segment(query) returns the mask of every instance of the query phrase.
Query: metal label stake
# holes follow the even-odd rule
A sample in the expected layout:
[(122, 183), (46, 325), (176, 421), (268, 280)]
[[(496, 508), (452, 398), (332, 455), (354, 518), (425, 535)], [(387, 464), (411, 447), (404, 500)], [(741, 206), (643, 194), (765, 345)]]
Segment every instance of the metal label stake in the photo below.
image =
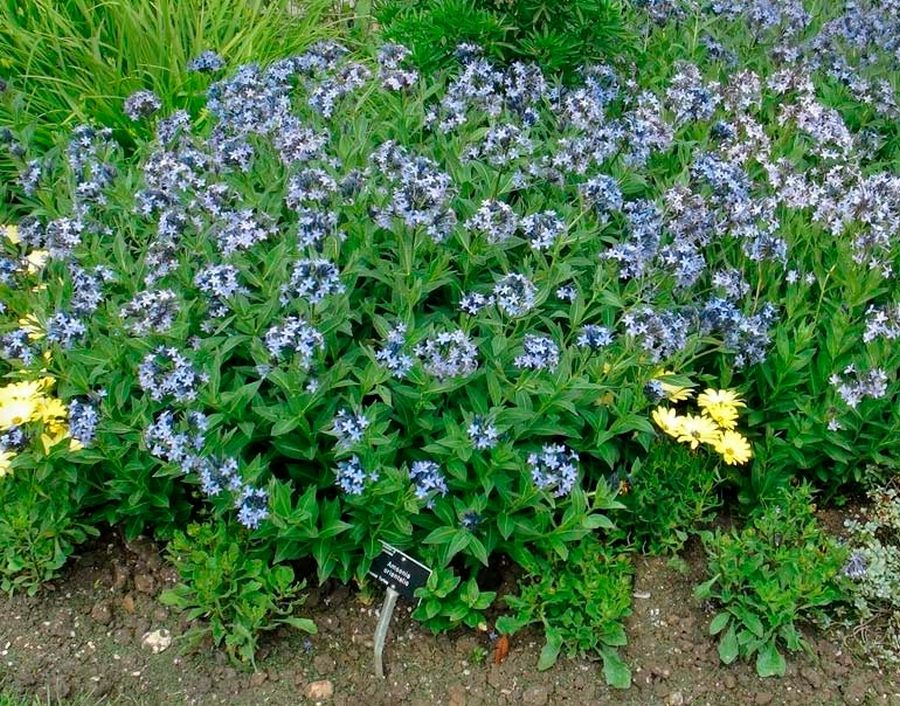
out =
[(413, 599), (417, 589), (425, 585), (432, 572), (428, 567), (389, 544), (382, 542), (382, 552), (375, 558), (368, 574), (387, 587), (386, 594), (374, 635), (374, 662), (376, 675), (380, 678), (384, 679), (383, 653), (388, 629), (397, 601), (401, 594), (406, 598)]
[(375, 632), (374, 639), (374, 648), (375, 670), (376, 675), (380, 678), (384, 679), (383, 654), (387, 634), (389, 626), (399, 594), (395, 589), (388, 588), (386, 592), (379, 619)]

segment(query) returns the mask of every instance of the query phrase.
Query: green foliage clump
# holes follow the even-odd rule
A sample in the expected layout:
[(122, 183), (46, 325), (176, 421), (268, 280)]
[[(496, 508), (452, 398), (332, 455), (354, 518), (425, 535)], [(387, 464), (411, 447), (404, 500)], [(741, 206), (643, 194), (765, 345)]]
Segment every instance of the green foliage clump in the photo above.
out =
[(451, 65), (454, 50), (460, 43), (470, 43), (485, 47), (492, 56), (503, 61), (523, 60), (536, 62), (545, 70), (572, 80), (578, 68), (588, 63), (607, 60), (627, 54), (634, 44), (633, 34), (620, 0), (430, 0), (421, 3), (413, 0), (383, 0), (375, 2), (375, 12), (385, 38), (405, 45), (411, 49), (414, 62), (426, 72)]
[(900, 665), (900, 492), (895, 478), (892, 483), (868, 492), (869, 505), (864, 509), (865, 518), (848, 520), (850, 556), (844, 572), (850, 579), (850, 590), (852, 606), (850, 622), (855, 637), (874, 663)]
[[(610, 611), (585, 617), (554, 604), (548, 653), (596, 648), (584, 625), (615, 623), (623, 608), (617, 582), (585, 573), (598, 541), (614, 540), (617, 483), (609, 475), (631, 469), (635, 488), (622, 524), (636, 542), (653, 549), (675, 548), (712, 507), (714, 472), (690, 455), (656, 458), (659, 436), (649, 420), (663, 369), (739, 392), (748, 404), (754, 470), (731, 474), (746, 501), (768, 497), (792, 476), (806, 473), (836, 491), (868, 462), (894, 469), (900, 456), (896, 278), (897, 179), (881, 150), (868, 149), (869, 119), (842, 122), (819, 78), (733, 72), (720, 61), (700, 63), (699, 15), (648, 38), (659, 64), (623, 70), (607, 64), (585, 72), (583, 85), (568, 86), (530, 66), (503, 66), (467, 53), (456, 70), (416, 74), (397, 45), (357, 54), (325, 41), (296, 56), (222, 73), (127, 121), (136, 152), (115, 145), (119, 133), (80, 126), (69, 143), (44, 152), (27, 127), (2, 134), (21, 170), (22, 198), (0, 221), (19, 226), (0, 241), (0, 345), (4, 378), (54, 376), (80, 446), (51, 459), (55, 469), (72, 465), (80, 515), (165, 540), (198, 516), (239, 519), (223, 543), (254, 547), (253, 560), (314, 563), (318, 578), (363, 582), (383, 540), (412, 551), (434, 570), (416, 615), (434, 630), (480, 624), (496, 596), (486, 576), (502, 556), (552, 588), (571, 562), (567, 593), (608, 594)], [(716, 624), (727, 655), (763, 653), (765, 671), (778, 670), (778, 641), (796, 644), (790, 609), (806, 596), (790, 574), (725, 550), (770, 542), (777, 558), (788, 548), (753, 529), (707, 535), (713, 563), (729, 565), (706, 589), (729, 607)], [(7, 420), (4, 462), (17, 477), (41, 461), (24, 453)], [(724, 443), (725, 429), (696, 430), (683, 443)], [(488, 57), (523, 57), (494, 36), (488, 31)], [(606, 630), (607, 670), (622, 684), (611, 650), (620, 633)], [(456, 42), (422, 39), (440, 62)], [(754, 588), (785, 580), (789, 589), (759, 597)], [(521, 2), (485, 10), (512, 18)], [(523, 621), (544, 621), (526, 606)]]
[(16, 472), (14, 476), (0, 479), (0, 589), (11, 593), (21, 589), (33, 596), (44, 583), (56, 577), (77, 546), (98, 533), (97, 529), (86, 521), (81, 512), (81, 499), (77, 496), (79, 484), (74, 482), (74, 471), (56, 468), (45, 458), (32, 469)]
[(689, 537), (711, 521), (721, 501), (716, 491), (719, 482), (718, 471), (715, 461), (706, 454), (692, 453), (687, 447), (662, 440), (651, 445), (645, 457), (636, 460), (628, 474), (620, 478), (621, 488), (618, 500), (625, 508), (615, 516), (617, 529), (624, 531), (627, 540), (634, 543), (637, 549), (654, 554), (680, 551)]
[(709, 625), (711, 635), (719, 635), (718, 651), (723, 664), (755, 657), (757, 673), (764, 677), (784, 674), (786, 665), (781, 648), (796, 651), (804, 647), (804, 641), (797, 625), (799, 621), (815, 619), (823, 614), (823, 609), (845, 600), (847, 588), (841, 572), (847, 557), (847, 551), (818, 526), (810, 486), (780, 489), (774, 498), (756, 509), (745, 527), (739, 530), (706, 532), (702, 535), (707, 557), (707, 571), (711, 578), (697, 587), (696, 597), (713, 602), (720, 609)]
[(178, 572), (182, 583), (162, 593), (161, 602), (184, 611), (190, 620), (201, 618), (206, 622), (192, 632), (195, 638), (209, 633), (217, 646), (224, 645), (229, 657), (253, 665), (259, 637), (262, 632), (286, 625), (311, 633), (317, 632), (313, 621), (295, 616), (295, 610), (304, 602), (300, 592), (306, 583), (296, 583), (293, 570), (288, 566), (271, 562), (273, 558), (253, 545), (252, 541), (233, 524), (218, 521), (204, 524), (193, 524), (184, 532), (178, 532), (168, 546), (168, 557)]
[(498, 619), (497, 628), (501, 633), (512, 634), (531, 624), (542, 625), (546, 639), (538, 664), (538, 669), (547, 669), (553, 665), (562, 651), (570, 655), (598, 655), (602, 658), (604, 675), (608, 683), (617, 688), (628, 688), (631, 680), (630, 670), (616, 650), (628, 643), (622, 622), (631, 612), (632, 566), (628, 557), (614, 552), (603, 546), (593, 535), (585, 538), (574, 546), (566, 559), (540, 560), (528, 568), (528, 572), (519, 582), (517, 594), (505, 596), (504, 601), (512, 612)]

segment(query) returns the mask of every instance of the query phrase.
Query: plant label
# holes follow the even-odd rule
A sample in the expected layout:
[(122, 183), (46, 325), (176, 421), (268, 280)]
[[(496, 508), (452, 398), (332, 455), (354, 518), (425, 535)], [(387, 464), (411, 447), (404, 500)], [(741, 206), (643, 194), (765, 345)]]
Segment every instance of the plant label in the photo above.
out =
[(390, 589), (407, 598), (412, 599), (416, 590), (425, 585), (432, 571), (423, 564), (389, 544), (382, 542), (382, 552), (375, 558), (369, 571), (369, 575)]

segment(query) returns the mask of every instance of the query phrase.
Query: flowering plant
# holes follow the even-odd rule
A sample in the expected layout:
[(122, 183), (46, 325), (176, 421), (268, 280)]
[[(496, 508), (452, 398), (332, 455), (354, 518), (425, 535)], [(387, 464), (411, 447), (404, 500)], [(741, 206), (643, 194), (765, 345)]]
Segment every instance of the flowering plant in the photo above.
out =
[[(746, 438), (735, 430), (740, 408), (746, 405), (735, 392), (730, 390), (715, 390), (710, 388), (699, 394), (696, 401), (700, 414), (679, 415), (674, 408), (659, 406), (652, 413), (653, 420), (663, 432), (695, 450), (701, 443), (710, 447), (721, 456), (723, 462), (729, 465), (738, 465), (747, 463), (752, 456), (752, 450)], [(689, 393), (680, 391), (676, 395), (683, 400), (690, 397)]]
[[(809, 467), (782, 452), (809, 439), (784, 397), (802, 387), (815, 434), (825, 434), (834, 388), (818, 384), (857, 358), (871, 358), (861, 391), (854, 433), (864, 440), (897, 423), (896, 352), (889, 347), (892, 242), (887, 236), (897, 209), (895, 178), (855, 147), (849, 128), (819, 102), (814, 84), (801, 69), (780, 71), (767, 82), (747, 70), (720, 82), (690, 63), (679, 64), (665, 88), (651, 91), (610, 65), (585, 67), (581, 84), (564, 88), (530, 64), (494, 65), (473, 45), (458, 48), (459, 69), (447, 77), (420, 77), (397, 44), (362, 58), (329, 41), (265, 67), (249, 63), (230, 73), (206, 57), (207, 108), (197, 121), (183, 110), (163, 115), (150, 94), (128, 100), (127, 113), (155, 134), (127, 162), (109, 131), (81, 125), (55, 153), (32, 155), (13, 133), (2, 133), (21, 159), (22, 213), (0, 263), (4, 308), (0, 352), (6, 374), (32, 373), (47, 351), (64, 405), (92, 405), (98, 420), (79, 448), (52, 461), (79, 464), (72, 483), (84, 515), (167, 538), (203, 508), (242, 527), (280, 563), (312, 556), (320, 578), (363, 581), (382, 540), (414, 549), (434, 568), (417, 615), (436, 629), (476, 623), (493, 599), (482, 570), (501, 554), (524, 566), (569, 557), (570, 549), (591, 533), (610, 531), (617, 510), (615, 472), (644, 454), (656, 435), (647, 415), (668, 391), (660, 365), (745, 390), (756, 469)], [(656, 418), (690, 446), (712, 445), (728, 464), (750, 462), (750, 445), (734, 429), (739, 399), (716, 392), (701, 394), (703, 414)], [(845, 332), (872, 326), (872, 341), (841, 343), (808, 372), (826, 294), (830, 306), (850, 301)], [(875, 447), (846, 437), (814, 453), (842, 460), (897, 457), (897, 435)], [(830, 239), (823, 255), (810, 242), (823, 237), (826, 221)], [(28, 480), (24, 463), (8, 481)], [(766, 128), (784, 130), (783, 139), (770, 140)]]

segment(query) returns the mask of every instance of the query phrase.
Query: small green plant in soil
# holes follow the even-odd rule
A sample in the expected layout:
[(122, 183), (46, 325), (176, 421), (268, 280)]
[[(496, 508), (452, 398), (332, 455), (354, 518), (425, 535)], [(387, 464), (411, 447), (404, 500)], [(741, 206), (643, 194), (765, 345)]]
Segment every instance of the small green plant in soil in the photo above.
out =
[(847, 594), (841, 571), (846, 559), (846, 550), (818, 527), (810, 488), (804, 485), (780, 490), (774, 499), (763, 504), (755, 511), (743, 529), (702, 533), (710, 578), (696, 588), (695, 594), (698, 598), (714, 602), (720, 609), (709, 625), (710, 634), (719, 636), (718, 650), (722, 663), (729, 664), (738, 659), (756, 659), (756, 671), (761, 676), (784, 676), (786, 665), (781, 649), (796, 651), (806, 646), (796, 623), (820, 617), (824, 608), (842, 601)]
[(3, 480), (0, 484), (0, 545), (0, 589), (10, 593), (23, 589), (33, 596), (43, 583), (55, 578), (73, 552), (76, 546), (99, 532), (93, 527), (83, 523), (78, 515), (79, 504), (71, 491), (72, 486), (63, 475), (53, 469), (45, 458), (44, 463), (37, 465), (35, 469)]
[(253, 665), (260, 633), (286, 624), (309, 633), (316, 633), (316, 626), (311, 620), (294, 616), (295, 609), (303, 602), (300, 593), (305, 584), (295, 582), (293, 569), (281, 564), (272, 565), (269, 557), (255, 556), (244, 532), (235, 525), (219, 521), (212, 524), (193, 524), (186, 533), (178, 532), (168, 546), (169, 558), (179, 573), (182, 583), (162, 594), (161, 602), (186, 611), (189, 619), (202, 618), (206, 624), (194, 631), (193, 637), (201, 637), (208, 632), (217, 646), (224, 645), (229, 656), (243, 663)]
[(871, 490), (869, 494), (870, 505), (865, 518), (851, 520), (846, 523), (851, 535), (849, 542), (851, 553), (843, 572), (850, 580), (852, 605), (850, 625), (856, 638), (872, 661), (883, 664), (900, 664), (900, 492), (897, 487), (899, 479), (895, 479), (892, 484)]
[(486, 663), (489, 652), (484, 646), (475, 646), (469, 656), (469, 660), (472, 664), (483, 665)]
[(681, 550), (690, 535), (708, 523), (714, 516), (714, 511), (721, 503), (715, 491), (719, 480), (714, 458), (662, 440), (653, 444), (645, 458), (636, 460), (627, 476), (618, 478), (621, 491), (618, 499), (626, 508), (616, 516), (617, 525), (638, 548), (653, 554), (676, 553)]
[(546, 639), (538, 664), (538, 669), (549, 669), (563, 651), (569, 655), (599, 655), (603, 661), (604, 676), (609, 684), (617, 688), (629, 688), (631, 680), (630, 670), (618, 653), (618, 648), (628, 643), (622, 622), (631, 612), (632, 565), (627, 557), (610, 551), (592, 535), (583, 539), (570, 553), (566, 560), (541, 561), (519, 582), (518, 595), (506, 596), (504, 600), (512, 613), (498, 619), (496, 626), (501, 633), (512, 634), (531, 624), (542, 624)]

